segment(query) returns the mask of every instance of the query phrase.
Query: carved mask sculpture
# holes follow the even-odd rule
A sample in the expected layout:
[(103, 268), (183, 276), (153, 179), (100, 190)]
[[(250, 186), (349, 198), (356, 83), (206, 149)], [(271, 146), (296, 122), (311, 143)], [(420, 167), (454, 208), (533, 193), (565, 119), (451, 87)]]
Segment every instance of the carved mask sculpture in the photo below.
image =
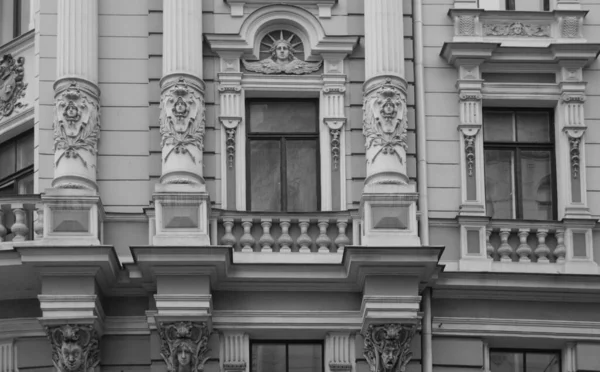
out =
[(24, 74), (24, 57), (19, 57), (16, 61), (10, 54), (6, 54), (0, 62), (0, 117), (4, 116), (8, 117), (12, 114), (15, 108), (25, 107), (25, 104), (16, 102), (25, 95), (25, 90), (28, 85), (23, 82)]
[(66, 325), (55, 327), (46, 327), (46, 332), (51, 342), (52, 350), (52, 359), (55, 366), (59, 372), (87, 372), (91, 369), (95, 368), (99, 363), (98, 335), (91, 325), (80, 326), (74, 325)]
[(408, 324), (384, 324), (380, 325), (370, 325), (364, 336), (365, 342), (364, 354), (369, 363), (371, 372), (404, 372), (406, 367), (412, 356), (410, 349), (410, 344), (415, 333), (416, 329), (416, 325)]
[(168, 372), (199, 372), (204, 370), (204, 365), (207, 359), (206, 355), (209, 350), (207, 346), (209, 333), (206, 323), (178, 322), (179, 323), (160, 324), (159, 329), (159, 335), (161, 339), (161, 354), (167, 365)]

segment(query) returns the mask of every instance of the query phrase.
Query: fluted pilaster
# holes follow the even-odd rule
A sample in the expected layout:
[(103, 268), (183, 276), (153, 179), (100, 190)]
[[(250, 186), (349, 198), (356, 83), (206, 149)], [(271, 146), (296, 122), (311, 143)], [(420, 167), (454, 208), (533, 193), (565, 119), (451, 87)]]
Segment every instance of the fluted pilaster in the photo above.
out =
[(192, 0), (163, 0), (163, 77), (173, 74), (188, 74), (201, 79), (203, 78), (202, 43), (202, 1)]
[(383, 75), (394, 76), (404, 79), (404, 71), (403, 18), (403, 1), (393, 0), (365, 0), (364, 11), (365, 22), (366, 74), (366, 80), (374, 77)]

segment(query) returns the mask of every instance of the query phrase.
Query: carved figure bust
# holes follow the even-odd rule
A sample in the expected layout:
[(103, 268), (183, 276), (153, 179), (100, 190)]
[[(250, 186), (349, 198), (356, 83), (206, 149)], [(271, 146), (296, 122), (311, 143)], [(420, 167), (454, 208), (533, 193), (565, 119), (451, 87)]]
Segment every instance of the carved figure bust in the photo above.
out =
[(403, 372), (412, 356), (410, 349), (410, 344), (416, 330), (416, 325), (410, 324), (382, 324), (378, 325), (370, 325), (363, 337), (365, 341), (364, 354), (370, 366), (371, 372)]
[(295, 74), (297, 75), (310, 73), (318, 70), (321, 66), (322, 62), (307, 62), (299, 59), (294, 55), (299, 53), (298, 47), (302, 45), (301, 41), (294, 43), (293, 40), (298, 37), (291, 32), (289, 37), (285, 38), (283, 30), (280, 30), (278, 39), (272, 35), (273, 33), (268, 34), (260, 44), (270, 47), (265, 52), (269, 53), (269, 57), (257, 62), (250, 62), (242, 59), (244, 66), (248, 71), (257, 72), (265, 74)]
[(179, 323), (160, 324), (159, 331), (159, 335), (161, 339), (161, 354), (167, 365), (168, 372), (198, 372), (203, 371), (205, 363), (207, 359), (206, 355), (209, 351), (207, 347), (209, 334), (206, 323), (178, 322)]
[(60, 372), (87, 372), (97, 366), (99, 362), (98, 335), (91, 325), (78, 326), (76, 325), (65, 325), (51, 328), (46, 327), (46, 332), (51, 342), (52, 350), (52, 359), (55, 366)]

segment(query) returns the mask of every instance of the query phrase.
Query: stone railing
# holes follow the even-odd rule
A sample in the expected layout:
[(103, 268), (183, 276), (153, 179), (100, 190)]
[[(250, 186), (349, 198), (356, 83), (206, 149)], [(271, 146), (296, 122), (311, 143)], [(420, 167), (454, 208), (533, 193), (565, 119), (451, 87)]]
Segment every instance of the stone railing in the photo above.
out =
[(211, 221), (211, 240), (212, 244), (232, 246), (236, 252), (250, 252), (309, 253), (313, 252), (324, 253), (341, 253), (347, 245), (358, 244), (358, 223), (357, 212), (344, 211), (338, 212), (325, 212), (286, 214), (278, 213), (242, 212), (213, 210)]
[(20, 195), (14, 196), (0, 197), (0, 247), (6, 244), (42, 239), (43, 234), (43, 207), (41, 203), (41, 199), (39, 195)]
[(544, 263), (564, 263), (567, 251), (565, 245), (565, 230), (561, 223), (549, 224), (550, 223), (537, 224), (520, 224), (517, 226), (512, 226), (501, 224), (489, 224), (486, 229), (486, 250), (488, 257), (500, 262), (521, 262)]

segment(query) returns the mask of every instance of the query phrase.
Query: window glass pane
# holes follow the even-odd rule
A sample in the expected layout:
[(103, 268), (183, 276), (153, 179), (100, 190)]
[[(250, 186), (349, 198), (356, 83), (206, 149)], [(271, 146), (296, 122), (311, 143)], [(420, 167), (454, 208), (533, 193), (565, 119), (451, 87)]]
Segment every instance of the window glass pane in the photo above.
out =
[(526, 358), (526, 372), (560, 372), (559, 363), (559, 358), (558, 354), (554, 353), (550, 354), (538, 353), (527, 353)]
[(491, 142), (507, 142), (514, 141), (514, 127), (513, 112), (485, 111), (483, 123), (484, 125), (484, 141)]
[(28, 175), (22, 178), (18, 181), (18, 193), (21, 194), (33, 194), (34, 185), (33, 174), (28, 174)]
[(552, 203), (553, 199), (552, 190), (553, 190), (551, 169), (551, 151), (522, 151), (520, 156), (521, 160), (521, 176), (522, 190), (523, 218), (528, 219), (545, 220), (552, 219)]
[(33, 165), (34, 161), (34, 152), (33, 148), (34, 142), (34, 137), (32, 132), (24, 137), (20, 138), (17, 143), (17, 170), (20, 170), (28, 166)]
[(249, 170), (251, 198), (251, 210), (258, 211), (281, 211), (281, 158), (280, 141), (272, 140), (250, 140), (250, 163)]
[(317, 182), (318, 167), (317, 162), (317, 140), (290, 140), (286, 141), (287, 155), (287, 211), (317, 211), (317, 197), (318, 193)]
[(518, 142), (550, 142), (550, 126), (549, 124), (550, 120), (548, 112), (519, 112), (516, 114), (517, 132), (517, 138)]
[(485, 150), (486, 201), (486, 208), (488, 216), (499, 219), (509, 219), (514, 218), (514, 204), (513, 200), (514, 196), (513, 186), (514, 162), (514, 155), (512, 151), (502, 150)]
[(523, 365), (523, 353), (501, 352), (496, 352), (492, 351), (490, 354), (490, 366), (491, 372), (524, 372)]
[(252, 372), (282, 372), (286, 371), (286, 344), (252, 344)]
[(321, 354), (322, 350), (321, 345), (315, 344), (288, 344), (288, 367), (289, 365), (288, 372), (321, 372), (323, 363)]
[(29, 31), (30, 15), (30, 0), (19, 0), (20, 6), (20, 34), (23, 34)]
[(15, 143), (10, 141), (0, 144), (0, 179), (4, 178), (10, 175), (15, 172)]
[(267, 102), (250, 102), (250, 132), (277, 132), (290, 133), (294, 132), (307, 133), (316, 133), (318, 120), (316, 102), (312, 101), (271, 101)]

